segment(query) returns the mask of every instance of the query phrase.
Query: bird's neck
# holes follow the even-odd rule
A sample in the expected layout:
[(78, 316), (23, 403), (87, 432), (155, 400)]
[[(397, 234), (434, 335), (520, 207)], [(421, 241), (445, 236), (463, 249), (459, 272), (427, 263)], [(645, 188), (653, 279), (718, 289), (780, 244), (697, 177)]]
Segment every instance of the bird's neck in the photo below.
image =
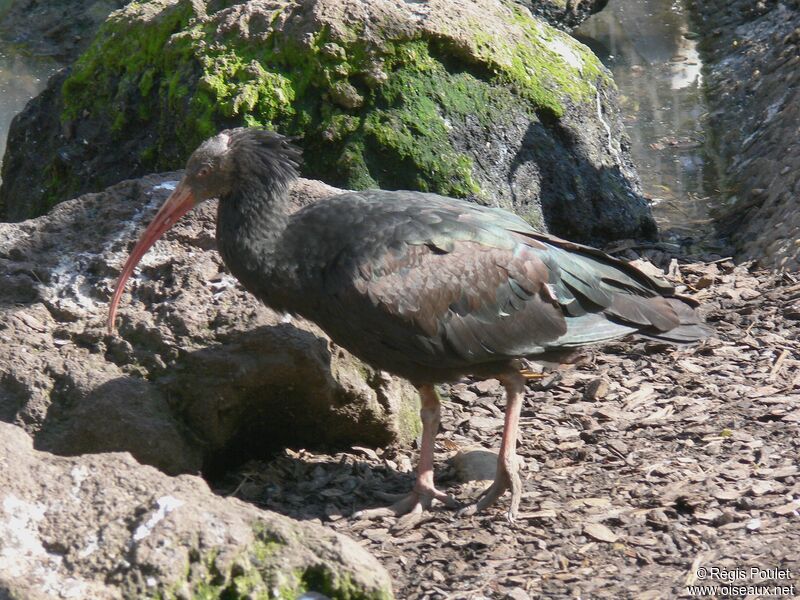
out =
[(289, 201), (288, 188), (290, 181), (267, 185), (242, 185), (227, 197), (220, 199), (217, 218), (217, 240), (220, 253), (226, 265), (237, 279), (250, 291), (274, 308), (281, 309), (280, 290), (288, 285), (290, 277), (289, 264), (281, 259), (282, 240), (289, 221)]

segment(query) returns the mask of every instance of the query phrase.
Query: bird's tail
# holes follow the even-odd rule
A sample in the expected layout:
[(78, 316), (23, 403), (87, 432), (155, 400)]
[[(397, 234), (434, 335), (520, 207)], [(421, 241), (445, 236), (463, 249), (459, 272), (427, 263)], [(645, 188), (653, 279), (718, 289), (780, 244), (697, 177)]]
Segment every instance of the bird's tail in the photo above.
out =
[(678, 295), (664, 298), (677, 314), (680, 322), (678, 326), (663, 332), (641, 331), (636, 335), (639, 337), (678, 344), (687, 344), (697, 342), (713, 335), (713, 329), (706, 324), (697, 310), (697, 303), (692, 299)]

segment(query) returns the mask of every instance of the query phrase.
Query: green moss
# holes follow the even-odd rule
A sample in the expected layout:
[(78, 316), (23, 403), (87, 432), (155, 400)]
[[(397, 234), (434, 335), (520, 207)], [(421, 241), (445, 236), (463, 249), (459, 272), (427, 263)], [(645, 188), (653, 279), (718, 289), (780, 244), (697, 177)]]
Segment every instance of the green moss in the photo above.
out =
[[(387, 590), (366, 594), (361, 587), (354, 583), (348, 575), (336, 575), (324, 567), (312, 567), (304, 571), (301, 576), (301, 583), (302, 591), (315, 591), (326, 595), (335, 600), (392, 600), (393, 594)], [(299, 595), (290, 596), (291, 600), (295, 600)]]
[(284, 600), (295, 600), (306, 591), (317, 591), (325, 594), (334, 600), (392, 600), (393, 596), (390, 590), (366, 591), (346, 573), (338, 574), (321, 565), (315, 565), (302, 569), (288, 569), (281, 565), (287, 562), (285, 554), (290, 554), (293, 550), (285, 541), (278, 538), (260, 523), (255, 523), (252, 528), (256, 538), (253, 544), (224, 568), (220, 567), (218, 555), (214, 550), (202, 556), (195, 552), (186, 570), (185, 581), (176, 582), (169, 590), (157, 594), (153, 597), (160, 600), (171, 600), (188, 596), (197, 600), (279, 599)]
[(498, 65), (500, 72), (519, 88), (520, 92), (528, 97), (538, 106), (547, 108), (560, 118), (564, 111), (562, 100), (566, 97), (577, 103), (592, 101), (597, 93), (597, 85), (600, 80), (609, 85), (613, 85), (611, 79), (596, 56), (587, 48), (568, 35), (554, 28), (532, 19), (517, 5), (510, 5), (514, 14), (513, 21), (525, 34), (525, 43), (503, 47), (503, 41), (495, 39), (493, 47), (487, 59), (498, 57), (509, 59), (509, 63)]
[(84, 111), (114, 114), (119, 107), (124, 104), (127, 96), (148, 96), (153, 88), (156, 77), (164, 71), (165, 47), (171, 36), (187, 25), (193, 14), (190, 3), (181, 3), (164, 8), (147, 26), (130, 27), (130, 16), (142, 13), (146, 8), (153, 9), (148, 5), (143, 6), (133, 3), (127, 8), (124, 19), (121, 13), (113, 13), (100, 29), (91, 46), (78, 60), (62, 89), (64, 104), (63, 120), (74, 120)]
[(418, 438), (422, 431), (422, 425), (419, 414), (420, 404), (418, 394), (413, 391), (413, 397), (403, 397), (398, 416), (399, 418), (400, 436), (403, 441), (410, 441)]

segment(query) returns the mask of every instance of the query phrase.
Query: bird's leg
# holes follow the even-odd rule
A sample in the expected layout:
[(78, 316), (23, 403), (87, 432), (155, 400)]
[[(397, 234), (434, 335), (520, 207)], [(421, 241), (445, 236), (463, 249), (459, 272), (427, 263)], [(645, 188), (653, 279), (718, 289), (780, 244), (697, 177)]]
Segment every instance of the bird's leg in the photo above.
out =
[(501, 377), (501, 383), (505, 386), (507, 399), (505, 421), (495, 480), (483, 493), (478, 500), (461, 511), (462, 515), (471, 515), (481, 511), (495, 502), (507, 490), (511, 490), (511, 505), (506, 516), (511, 522), (516, 518), (521, 498), (522, 488), (516, 451), (516, 446), (519, 420), (522, 403), (524, 399), (525, 378), (521, 373), (515, 373)]
[(411, 492), (403, 496), (390, 507), (361, 511), (355, 515), (361, 518), (371, 518), (384, 516), (419, 515), (426, 509), (430, 508), (434, 499), (439, 500), (451, 507), (455, 507), (457, 503), (453, 497), (435, 488), (433, 474), (434, 448), (434, 442), (440, 422), (440, 401), (439, 396), (433, 385), (423, 385), (418, 388), (420, 394), (421, 404), (420, 415), (422, 423), (422, 432), (420, 454), (415, 485)]

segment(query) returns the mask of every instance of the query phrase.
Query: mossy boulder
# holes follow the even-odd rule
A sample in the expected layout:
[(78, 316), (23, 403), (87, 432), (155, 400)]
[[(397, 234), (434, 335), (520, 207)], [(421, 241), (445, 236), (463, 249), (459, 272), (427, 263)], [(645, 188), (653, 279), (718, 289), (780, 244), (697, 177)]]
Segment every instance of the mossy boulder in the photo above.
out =
[(610, 77), (588, 48), (536, 18), (518, 4), (499, 0), (468, 0), (409, 3), (386, 0), (342, 0), (247, 2), (216, 0), (153, 0), (133, 3), (110, 16), (85, 54), (17, 124), (3, 170), (0, 209), (7, 219), (17, 219), (44, 212), (57, 202), (131, 175), (179, 167), (199, 142), (226, 126), (241, 125), (269, 127), (299, 137), (305, 152), (305, 175), (345, 188), (419, 189), (512, 208), (532, 222), (563, 236), (592, 241), (652, 234), (654, 226), (628, 159)]
[(307, 592), (316, 592), (334, 600), (392, 600), (390, 577), (378, 561), (356, 542), (317, 524), (300, 522), (213, 493), (201, 478), (191, 476), (169, 477), (148, 466), (139, 465), (129, 454), (102, 454), (68, 458), (33, 450), (30, 438), (18, 427), (0, 422), (0, 578), (0, 598), (80, 598), (98, 600), (126, 598), (172, 600), (189, 598), (238, 600), (253, 599), (296, 600)]

